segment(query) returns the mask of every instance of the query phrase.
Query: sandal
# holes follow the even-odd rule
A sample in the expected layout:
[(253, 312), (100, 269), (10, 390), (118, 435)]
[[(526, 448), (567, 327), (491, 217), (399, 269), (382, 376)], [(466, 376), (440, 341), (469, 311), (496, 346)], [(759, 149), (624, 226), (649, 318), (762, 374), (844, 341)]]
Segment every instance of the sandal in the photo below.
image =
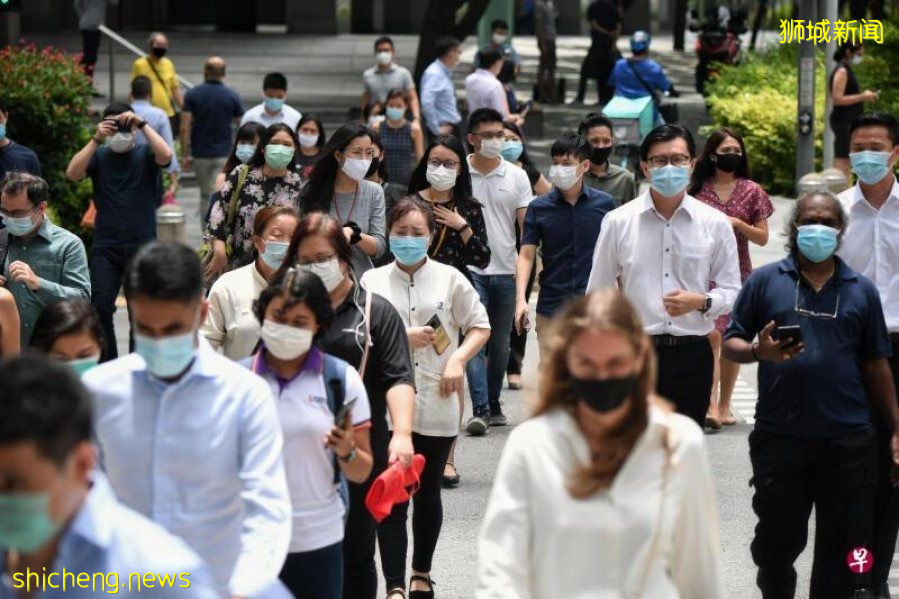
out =
[(445, 488), (454, 488), (458, 486), (460, 482), (460, 477), (453, 463), (447, 462), (446, 466), (452, 469), (453, 474), (446, 474), (446, 468), (442, 477), (442, 486)]
[(432, 599), (435, 597), (433, 588), (436, 583), (428, 576), (413, 575), (410, 579), (410, 588), (411, 590), (412, 582), (418, 581), (427, 583), (432, 588), (427, 591), (418, 591), (410, 590), (408, 599)]

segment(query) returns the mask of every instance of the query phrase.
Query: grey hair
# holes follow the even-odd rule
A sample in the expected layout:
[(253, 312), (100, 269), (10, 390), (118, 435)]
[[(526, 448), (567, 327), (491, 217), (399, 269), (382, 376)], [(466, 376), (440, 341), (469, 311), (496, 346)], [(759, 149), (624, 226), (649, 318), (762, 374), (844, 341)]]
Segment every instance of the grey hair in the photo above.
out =
[(848, 216), (836, 195), (828, 191), (813, 191), (807, 193), (802, 196), (794, 203), (784, 234), (787, 239), (785, 248), (790, 254), (794, 254), (798, 249), (796, 243), (796, 238), (798, 231), (798, 220), (800, 211), (804, 203), (814, 198), (821, 197), (829, 199), (836, 208), (839, 222), (838, 248), (848, 224)]
[(148, 47), (152, 47), (153, 42), (158, 36), (166, 37), (165, 33), (164, 33), (160, 31), (155, 31), (151, 33), (150, 32), (147, 43)]
[(20, 172), (10, 172), (5, 175), (0, 183), (0, 190), (2, 190), (2, 194), (11, 195), (17, 195), (24, 190), (27, 194), (29, 200), (35, 207), (41, 203), (49, 201), (49, 188), (47, 183), (43, 178), (28, 173)]

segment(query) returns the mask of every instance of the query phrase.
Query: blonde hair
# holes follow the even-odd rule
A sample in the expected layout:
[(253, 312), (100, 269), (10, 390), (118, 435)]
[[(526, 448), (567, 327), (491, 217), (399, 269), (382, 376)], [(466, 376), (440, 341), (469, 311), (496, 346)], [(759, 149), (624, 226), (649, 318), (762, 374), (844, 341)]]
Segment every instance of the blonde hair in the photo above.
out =
[(624, 418), (619, 425), (607, 431), (599, 440), (603, 450), (594, 454), (591, 462), (576, 469), (568, 483), (569, 493), (576, 498), (585, 498), (609, 486), (648, 423), (649, 403), (656, 384), (655, 356), (639, 316), (633, 307), (617, 289), (607, 289), (576, 299), (558, 316), (552, 326), (547, 344), (548, 354), (542, 361), (539, 400), (535, 410), (536, 416), (555, 409), (563, 409), (576, 417), (577, 399), (570, 388), (572, 376), (568, 368), (567, 356), (573, 340), (585, 330), (617, 331), (626, 335), (637, 353), (645, 356), (634, 395), (630, 401)]

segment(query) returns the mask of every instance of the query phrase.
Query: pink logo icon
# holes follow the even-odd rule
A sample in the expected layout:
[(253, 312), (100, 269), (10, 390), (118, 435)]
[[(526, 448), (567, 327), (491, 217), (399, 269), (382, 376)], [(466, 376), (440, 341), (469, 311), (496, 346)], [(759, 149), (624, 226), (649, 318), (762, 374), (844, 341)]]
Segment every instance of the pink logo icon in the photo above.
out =
[(858, 574), (863, 574), (868, 572), (872, 569), (874, 561), (871, 553), (866, 547), (859, 547), (851, 550), (847, 555), (847, 564), (851, 572)]

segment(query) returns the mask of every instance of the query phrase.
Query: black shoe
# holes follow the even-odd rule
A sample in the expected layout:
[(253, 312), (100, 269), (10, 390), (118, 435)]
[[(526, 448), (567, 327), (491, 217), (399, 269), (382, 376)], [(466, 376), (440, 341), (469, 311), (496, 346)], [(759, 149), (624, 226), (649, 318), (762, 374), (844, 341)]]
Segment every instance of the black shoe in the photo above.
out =
[(506, 416), (500, 411), (490, 414), (487, 421), (490, 426), (494, 426), (499, 427), (508, 425), (508, 420)]
[(453, 473), (452, 475), (448, 475), (444, 473), (442, 476), (442, 484), (443, 488), (453, 488), (458, 487), (460, 481), (460, 477), (457, 470), (453, 464), (446, 464), (452, 467)]
[(432, 599), (435, 597), (433, 588), (435, 584), (433, 580), (429, 577), (414, 575), (410, 579), (410, 589), (411, 587), (411, 583), (415, 581), (419, 581), (427, 583), (432, 589), (428, 591), (418, 591), (410, 590), (408, 597), (411, 599)]

